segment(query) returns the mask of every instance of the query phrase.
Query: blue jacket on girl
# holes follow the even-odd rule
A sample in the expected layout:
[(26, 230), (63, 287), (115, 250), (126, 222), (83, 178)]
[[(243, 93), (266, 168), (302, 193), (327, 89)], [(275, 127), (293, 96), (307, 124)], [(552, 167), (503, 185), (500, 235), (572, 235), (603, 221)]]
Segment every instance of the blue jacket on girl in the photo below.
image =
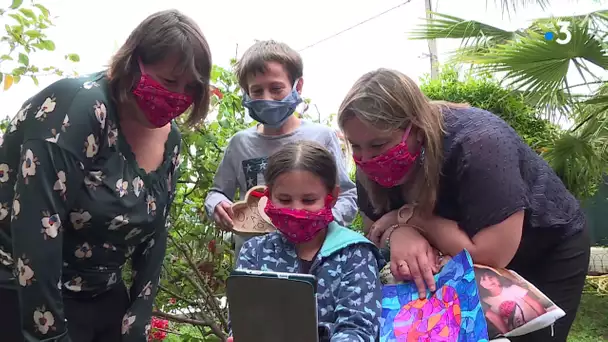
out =
[[(328, 226), (327, 236), (316, 258), (313, 262), (309, 273), (317, 277), (317, 301), (319, 326), (329, 337), (331, 342), (361, 341), (375, 342), (378, 335), (382, 310), (381, 303), (382, 293), (379, 272), (384, 262), (377, 249), (370, 241), (358, 233), (333, 222)], [(238, 258), (236, 268), (241, 269), (295, 273), (301, 273), (301, 262), (297, 255), (293, 244), (287, 241), (281, 233), (275, 232), (250, 239), (243, 245)]]

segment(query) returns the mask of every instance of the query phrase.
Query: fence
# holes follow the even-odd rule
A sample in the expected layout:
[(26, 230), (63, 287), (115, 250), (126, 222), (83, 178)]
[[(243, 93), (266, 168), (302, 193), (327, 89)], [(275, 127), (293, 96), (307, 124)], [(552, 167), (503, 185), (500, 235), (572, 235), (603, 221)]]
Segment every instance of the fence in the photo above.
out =
[(587, 221), (593, 244), (598, 245), (608, 246), (608, 177), (606, 177), (604, 182), (598, 191), (595, 196), (585, 201), (582, 205), (587, 217)]

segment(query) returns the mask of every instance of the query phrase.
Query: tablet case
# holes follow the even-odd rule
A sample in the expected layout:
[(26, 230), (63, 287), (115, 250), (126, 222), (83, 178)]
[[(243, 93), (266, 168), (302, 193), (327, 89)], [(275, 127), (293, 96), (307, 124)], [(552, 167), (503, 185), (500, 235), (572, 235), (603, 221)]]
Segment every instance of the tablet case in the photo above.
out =
[(239, 270), (232, 272), (227, 281), (227, 292), (229, 312), (232, 331), (235, 341), (242, 342), (318, 342), (319, 338), (317, 318), (317, 308), (315, 292), (316, 280), (314, 276), (306, 274), (295, 274)]

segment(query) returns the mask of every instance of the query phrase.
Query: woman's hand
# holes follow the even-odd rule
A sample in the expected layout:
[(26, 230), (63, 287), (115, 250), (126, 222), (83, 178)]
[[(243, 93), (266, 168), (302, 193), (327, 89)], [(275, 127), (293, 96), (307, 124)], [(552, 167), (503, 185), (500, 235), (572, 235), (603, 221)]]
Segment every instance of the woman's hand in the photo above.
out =
[(420, 298), (426, 298), (427, 286), (431, 292), (435, 292), (436, 288), (433, 273), (438, 271), (438, 267), (437, 263), (438, 259), (438, 252), (432, 248), (426, 239), (412, 227), (400, 226), (390, 233), (390, 245), (391, 261), (390, 266), (393, 276), (398, 280), (406, 280), (413, 279), (418, 289)]
[(383, 237), (390, 227), (398, 223), (398, 210), (394, 210), (385, 214), (379, 219), (372, 224), (367, 234), (367, 238), (375, 244), (376, 246), (381, 247), (383, 241)]

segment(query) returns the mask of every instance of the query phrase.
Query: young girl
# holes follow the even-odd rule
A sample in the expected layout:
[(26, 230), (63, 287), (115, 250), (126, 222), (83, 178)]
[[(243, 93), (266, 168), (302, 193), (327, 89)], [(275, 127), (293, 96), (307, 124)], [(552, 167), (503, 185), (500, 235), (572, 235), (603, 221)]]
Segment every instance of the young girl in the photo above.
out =
[[(378, 272), (381, 258), (375, 246), (361, 235), (334, 222), (332, 208), (339, 193), (335, 157), (323, 147), (315, 142), (303, 141), (286, 145), (269, 157), (265, 178), (267, 186), (266, 194), (269, 198), (265, 212), (279, 231), (248, 240), (241, 249), (236, 267), (242, 269), (313, 274), (317, 279), (317, 298), (319, 326), (330, 341), (375, 341), (379, 329), (381, 310), (381, 287)], [(273, 260), (287, 261), (278, 263)]]

